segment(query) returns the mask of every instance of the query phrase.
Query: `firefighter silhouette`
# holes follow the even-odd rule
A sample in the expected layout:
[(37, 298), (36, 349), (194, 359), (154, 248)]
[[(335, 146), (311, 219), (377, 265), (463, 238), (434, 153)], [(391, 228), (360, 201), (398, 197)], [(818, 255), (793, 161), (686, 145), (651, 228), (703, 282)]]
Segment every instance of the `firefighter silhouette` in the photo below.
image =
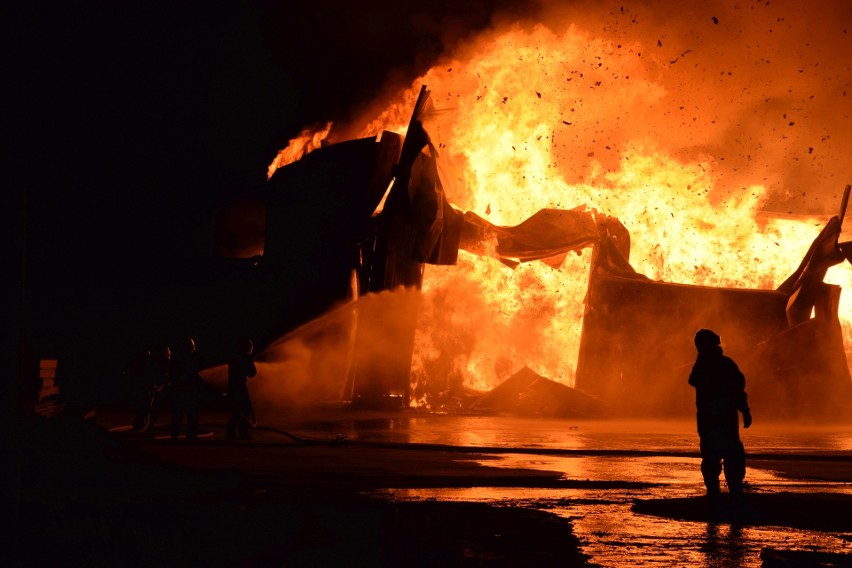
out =
[(144, 433), (152, 435), (159, 414), (161, 394), (168, 384), (170, 379), (171, 351), (167, 345), (158, 345), (144, 351), (140, 357), (132, 363), (129, 373), (133, 382), (133, 402), (134, 412), (133, 431)]
[(227, 439), (251, 439), (249, 428), (253, 420), (253, 410), (247, 386), (247, 379), (256, 375), (256, 368), (253, 356), (254, 347), (251, 339), (244, 339), (237, 343), (234, 352), (228, 363), (228, 375), (227, 396), (233, 408), (232, 414), (227, 425)]
[(708, 495), (712, 500), (720, 495), (720, 475), (724, 467), (725, 478), (731, 495), (736, 498), (742, 498), (745, 473), (745, 451), (739, 436), (739, 412), (743, 413), (743, 426), (748, 429), (752, 422), (745, 389), (745, 377), (733, 360), (723, 354), (720, 336), (708, 329), (701, 329), (695, 334), (694, 341), (698, 354), (687, 382), (696, 390), (697, 428), (700, 440), (701, 470)]
[(172, 406), (172, 415), (170, 432), (173, 439), (179, 438), (182, 422), (186, 419), (186, 440), (198, 440), (198, 428), (200, 400), (204, 385), (199, 373), (196, 344), (193, 338), (185, 337), (179, 343), (174, 350), (171, 368), (170, 395)]

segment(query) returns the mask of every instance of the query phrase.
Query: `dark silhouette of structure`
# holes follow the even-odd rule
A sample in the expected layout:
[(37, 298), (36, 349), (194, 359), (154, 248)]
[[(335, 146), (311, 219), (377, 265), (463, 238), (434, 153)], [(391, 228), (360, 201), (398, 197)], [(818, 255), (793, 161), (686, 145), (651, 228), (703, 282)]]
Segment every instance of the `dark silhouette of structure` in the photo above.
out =
[(228, 363), (228, 373), (227, 396), (233, 408), (232, 414), (227, 425), (227, 439), (251, 439), (249, 429), (253, 421), (253, 410), (247, 386), (247, 379), (256, 375), (256, 368), (253, 357), (254, 346), (250, 339), (245, 339), (237, 343), (234, 354)]
[[(763, 418), (772, 420), (798, 418), (819, 421), (849, 418), (852, 407), (852, 385), (839, 315), (841, 287), (823, 281), (829, 267), (852, 259), (852, 243), (839, 241), (850, 192), (846, 186), (838, 215), (832, 217), (815, 239), (797, 270), (775, 290), (689, 285), (652, 280), (636, 272), (630, 265), (630, 234), (616, 219), (600, 225), (600, 237), (594, 246), (577, 367), (576, 388), (604, 402), (610, 414), (633, 416), (688, 416), (692, 411), (692, 401), (682, 382), (695, 354), (688, 339), (697, 328), (710, 327), (726, 337), (726, 351), (734, 357), (748, 377), (755, 408)], [(665, 361), (659, 358), (660, 351), (666, 351)]]
[(715, 499), (720, 493), (720, 477), (724, 463), (724, 474), (731, 496), (742, 497), (745, 472), (745, 451), (739, 436), (739, 412), (743, 413), (743, 426), (748, 429), (752, 422), (745, 389), (745, 377), (733, 360), (723, 354), (720, 336), (708, 329), (701, 329), (696, 333), (694, 341), (698, 354), (689, 377), (689, 383), (696, 390), (697, 428), (700, 440), (701, 469), (708, 496)]

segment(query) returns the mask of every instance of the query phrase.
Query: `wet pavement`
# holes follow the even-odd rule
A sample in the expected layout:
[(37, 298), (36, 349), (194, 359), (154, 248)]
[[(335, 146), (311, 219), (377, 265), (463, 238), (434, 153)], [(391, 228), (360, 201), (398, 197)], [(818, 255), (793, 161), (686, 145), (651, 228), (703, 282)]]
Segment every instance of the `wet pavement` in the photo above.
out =
[[(704, 492), (699, 469), (698, 441), (692, 421), (576, 421), (430, 414), (422, 412), (362, 413), (336, 411), (309, 416), (262, 413), (251, 444), (292, 443), (296, 441), (335, 442), (387, 447), (456, 449), (460, 452), (482, 454), (480, 463), (489, 467), (555, 471), (578, 483), (569, 488), (487, 487), (455, 488), (386, 488), (372, 495), (395, 501), (464, 501), (488, 503), (497, 506), (546, 510), (571, 520), (582, 551), (598, 566), (659, 566), (760, 567), (762, 549), (848, 554), (852, 561), (852, 532), (808, 530), (754, 523), (696, 522), (638, 513), (633, 509), (635, 501), (701, 497)], [(756, 424), (741, 433), (748, 456), (746, 480), (748, 495), (756, 496), (786, 493), (852, 495), (852, 425)], [(223, 428), (215, 421), (207, 426), (210, 438), (223, 438)], [(789, 475), (792, 463), (797, 475)]]
[[(481, 463), (493, 467), (524, 468), (563, 472), (565, 479), (622, 482), (606, 488), (539, 489), (522, 488), (404, 489), (390, 487), (378, 494), (392, 500), (427, 500), (487, 502), (499, 506), (545, 509), (572, 520), (575, 532), (593, 563), (600, 566), (762, 566), (762, 549), (817, 551), (852, 555), (852, 533), (832, 532), (721, 522), (692, 522), (636, 513), (632, 507), (636, 500), (696, 497), (703, 494), (695, 432), (690, 421), (571, 422), (555, 420), (435, 415), (386, 417), (363, 416), (345, 420), (320, 420), (299, 425), (282, 423), (282, 428), (297, 427), (299, 436), (320, 438), (340, 435), (359, 443), (456, 446), (497, 452)], [(852, 429), (849, 425), (817, 427), (785, 424), (756, 425), (741, 434), (750, 459), (746, 479), (749, 495), (780, 493), (831, 493), (852, 495)], [(813, 472), (810, 479), (792, 478), (760, 465), (792, 460), (807, 464)], [(821, 463), (833, 465), (821, 475)], [(636, 486), (635, 482), (652, 484), (647, 487)]]

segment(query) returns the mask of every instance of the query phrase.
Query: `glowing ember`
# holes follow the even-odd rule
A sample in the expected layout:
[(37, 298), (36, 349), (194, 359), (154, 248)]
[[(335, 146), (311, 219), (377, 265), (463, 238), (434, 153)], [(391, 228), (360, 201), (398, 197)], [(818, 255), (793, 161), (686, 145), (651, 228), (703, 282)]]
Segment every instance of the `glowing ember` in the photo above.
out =
[[(384, 130), (402, 131), (421, 85), (429, 85), (436, 109), (425, 125), (438, 152), (443, 184), (451, 203), (499, 225), (516, 225), (540, 209), (584, 207), (619, 219), (631, 234), (631, 265), (652, 279), (695, 285), (773, 289), (794, 271), (813, 239), (834, 211), (845, 181), (832, 180), (835, 197), (808, 209), (812, 217), (785, 214), (803, 200), (797, 195), (802, 182), (785, 162), (815, 152), (808, 136), (767, 129), (767, 121), (788, 129), (799, 119), (819, 117), (819, 110), (795, 106), (808, 97), (792, 90), (808, 86), (771, 65), (788, 37), (747, 36), (757, 25), (776, 23), (780, 34), (794, 34), (769, 7), (736, 14), (735, 6), (676, 38), (660, 24), (638, 25), (654, 15), (648, 12), (629, 14), (617, 8), (598, 21), (586, 16), (584, 23), (604, 37), (579, 28), (581, 17), (564, 26), (515, 27), (486, 36), (422, 76), (361, 133), (364, 137)], [(558, 271), (536, 261), (511, 269), (495, 260), (461, 252), (457, 267), (427, 266), (412, 372), (414, 404), (450, 404), (449, 395), (463, 386), (479, 390), (490, 389), (525, 365), (548, 378), (573, 386), (589, 270), (589, 251), (568, 257)], [(850, 271), (846, 264), (833, 268), (826, 281), (850, 287)], [(840, 312), (846, 338), (852, 338), (852, 310), (846, 293)], [(836, 157), (836, 146), (825, 145), (823, 161), (808, 167), (826, 169)], [(828, 194), (826, 175), (806, 182)], [(788, 57), (814, 75), (801, 52)], [(821, 20), (814, 25), (828, 25), (832, 16), (825, 12)], [(734, 46), (730, 52), (719, 49), (722, 39)], [(822, 124), (822, 142), (830, 137)]]

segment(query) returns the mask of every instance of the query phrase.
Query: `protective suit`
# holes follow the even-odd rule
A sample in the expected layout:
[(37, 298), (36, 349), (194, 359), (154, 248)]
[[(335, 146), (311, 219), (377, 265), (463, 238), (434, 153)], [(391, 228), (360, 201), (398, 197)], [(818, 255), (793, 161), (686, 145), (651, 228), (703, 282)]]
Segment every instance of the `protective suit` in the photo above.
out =
[(187, 336), (174, 352), (173, 357), (171, 380), (169, 387), (172, 406), (171, 435), (173, 439), (178, 438), (182, 422), (186, 418), (186, 440), (198, 440), (198, 427), (200, 399), (204, 385), (199, 373), (199, 364), (197, 360), (195, 341)]
[(710, 330), (703, 329), (696, 332), (695, 341), (698, 354), (687, 382), (696, 389), (697, 427), (700, 440), (701, 470), (708, 495), (714, 497), (721, 491), (719, 478), (724, 466), (725, 478), (731, 495), (742, 496), (745, 473), (745, 451), (739, 436), (739, 411), (743, 414), (744, 427), (748, 428), (752, 421), (745, 390), (745, 377), (733, 360), (723, 354), (720, 337)]
[(227, 439), (250, 439), (249, 428), (253, 419), (253, 410), (247, 386), (247, 379), (256, 375), (256, 368), (253, 357), (253, 343), (249, 340), (244, 340), (237, 345), (235, 352), (228, 364), (228, 377), (227, 396), (233, 407), (233, 411), (227, 426)]

